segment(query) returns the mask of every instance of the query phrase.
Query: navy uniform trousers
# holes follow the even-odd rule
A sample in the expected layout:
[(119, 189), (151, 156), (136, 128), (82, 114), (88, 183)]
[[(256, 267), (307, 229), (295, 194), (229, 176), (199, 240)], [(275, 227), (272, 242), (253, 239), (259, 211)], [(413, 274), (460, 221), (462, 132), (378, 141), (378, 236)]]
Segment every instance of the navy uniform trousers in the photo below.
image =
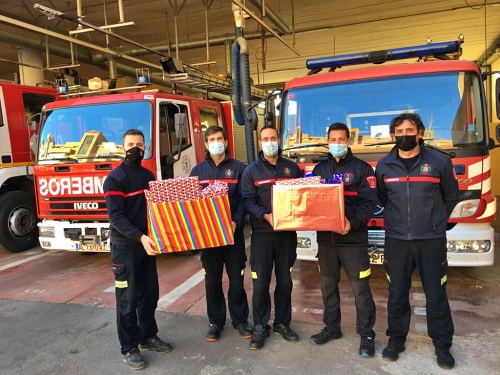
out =
[(293, 285), (291, 274), (292, 267), (296, 259), (297, 235), (295, 231), (272, 232), (258, 232), (252, 231), (251, 240), (251, 254), (250, 261), (253, 283), (253, 317), (255, 325), (267, 326), (270, 318), (271, 304), (269, 287), (271, 281), (273, 266), (274, 265), (276, 280), (276, 285), (274, 293), (274, 300), (275, 314), (274, 325), (290, 323), (292, 310), (291, 305), (291, 296)]
[(237, 229), (234, 233), (234, 245), (204, 249), (201, 254), (201, 260), (205, 275), (205, 282), (207, 309), (207, 315), (211, 324), (215, 324), (220, 326), (224, 326), (226, 319), (226, 304), (222, 284), (223, 270), (225, 265), (229, 281), (228, 298), (229, 311), (232, 320), (232, 324), (236, 325), (247, 322), (249, 313), (247, 297), (244, 287), (244, 276), (246, 260), (244, 234), (242, 229)]
[(388, 311), (388, 324), (387, 335), (400, 343), (404, 343), (408, 334), (411, 314), (411, 308), (409, 300), (409, 292), (411, 285), (413, 270), (418, 269), (426, 299), (427, 331), (435, 346), (451, 347), (454, 331), (454, 327), (446, 291), (448, 266), (447, 257), (446, 238), (422, 240), (401, 240), (385, 237), (385, 268), (389, 282)]
[(155, 312), (159, 297), (159, 289), (156, 262), (156, 257), (148, 255), (140, 242), (132, 242), (126, 245), (111, 243), (111, 258), (113, 271), (115, 278), (117, 325), (121, 351), (124, 354), (141, 343), (157, 334), (158, 330), (155, 318)]
[(373, 330), (376, 318), (376, 309), (369, 283), (371, 271), (369, 255), (366, 247), (344, 246), (339, 245), (331, 246), (323, 244), (319, 244), (318, 255), (322, 296), (325, 310), (324, 311), (323, 319), (326, 331), (333, 334), (340, 330), (341, 323), (340, 295), (338, 286), (341, 276), (340, 268), (343, 267), (350, 283), (355, 300), (356, 312), (356, 331), (360, 336), (375, 338), (375, 333)]

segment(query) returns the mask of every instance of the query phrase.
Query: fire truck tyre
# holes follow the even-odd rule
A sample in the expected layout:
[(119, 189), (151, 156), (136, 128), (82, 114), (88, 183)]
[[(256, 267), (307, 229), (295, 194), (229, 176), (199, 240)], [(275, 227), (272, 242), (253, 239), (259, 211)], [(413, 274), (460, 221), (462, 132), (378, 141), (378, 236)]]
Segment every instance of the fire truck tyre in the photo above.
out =
[(0, 196), (0, 251), (4, 251), (14, 253), (20, 252), (31, 248), (38, 244), (38, 237), (36, 207), (34, 197), (27, 192), (17, 191), (7, 192)]

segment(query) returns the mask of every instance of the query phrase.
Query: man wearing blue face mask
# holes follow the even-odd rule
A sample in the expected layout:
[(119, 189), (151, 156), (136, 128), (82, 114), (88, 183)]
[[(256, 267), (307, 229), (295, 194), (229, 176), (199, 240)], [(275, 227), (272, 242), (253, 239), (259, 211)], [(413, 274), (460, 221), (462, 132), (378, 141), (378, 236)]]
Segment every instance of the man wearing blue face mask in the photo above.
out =
[(261, 129), (259, 143), (262, 150), (259, 154), (258, 159), (249, 165), (242, 174), (242, 194), (246, 208), (249, 213), (252, 228), (250, 261), (253, 284), (253, 302), (254, 335), (250, 343), (250, 349), (260, 349), (264, 346), (265, 340), (269, 335), (270, 327), (268, 323), (270, 319), (271, 303), (269, 288), (271, 280), (273, 267), (275, 268), (276, 284), (274, 295), (275, 316), (273, 326), (274, 333), (281, 334), (286, 341), (295, 342), (299, 340), (298, 335), (290, 328), (291, 316), (291, 294), (293, 286), (291, 275), (292, 267), (296, 258), (297, 235), (295, 231), (274, 231), (272, 226), (273, 218), (271, 199), (272, 187), (278, 179), (288, 179), (302, 177), (302, 172), (297, 164), (281, 156), (278, 133), (275, 127), (265, 127)]
[(450, 351), (454, 333), (454, 327), (446, 290), (447, 282), (447, 243), (446, 234), (449, 217), (459, 199), (458, 183), (455, 177), (452, 162), (448, 156), (426, 147), (422, 139), (425, 127), (419, 115), (414, 113), (402, 113), (391, 121), (390, 132), (396, 145), (377, 165), (377, 185), (380, 201), (384, 207), (385, 245), (384, 265), (389, 283), (389, 293), (387, 305), (388, 317), (388, 327), (386, 333), (389, 338), (388, 343), (382, 354), (384, 361), (395, 361), (405, 349), (405, 344), (410, 325), (411, 311), (409, 296), (413, 273), (416, 267), (420, 276), (426, 299), (427, 331), (433, 342), (438, 366), (447, 369), (453, 368), (456, 362)]
[(373, 357), (375, 332), (373, 331), (376, 315), (375, 305), (369, 284), (371, 271), (368, 250), (368, 229), (367, 224), (376, 209), (377, 195), (375, 175), (372, 166), (354, 156), (348, 145), (350, 134), (349, 128), (344, 123), (335, 123), (329, 126), (327, 138), (329, 149), (328, 159), (318, 164), (313, 170), (313, 174), (330, 180), (334, 174), (339, 173), (343, 174), (346, 229), (342, 232), (317, 232), (318, 250), (318, 259), (320, 271), (321, 288), (324, 306), (324, 312), (323, 319), (325, 326), (321, 332), (312, 336), (310, 340), (314, 345), (323, 345), (329, 341), (342, 338), (341, 325), (340, 295), (338, 286), (340, 279), (340, 270), (342, 265), (350, 282), (354, 296), (357, 315), (356, 330), (361, 337), (359, 355), (363, 357)]
[(205, 145), (208, 150), (205, 160), (193, 168), (190, 176), (198, 176), (203, 187), (213, 183), (217, 180), (228, 183), (234, 241), (234, 245), (224, 246), (202, 250), (201, 259), (205, 275), (207, 313), (210, 324), (206, 337), (206, 341), (213, 342), (218, 341), (226, 321), (226, 306), (222, 283), (224, 264), (229, 279), (228, 304), (233, 327), (244, 338), (251, 338), (254, 332), (247, 322), (249, 311), (247, 297), (244, 287), (244, 277), (246, 260), (244, 236), (243, 232), (245, 211), (240, 192), (240, 181), (245, 165), (241, 162), (230, 157), (226, 148), (228, 143), (225, 130), (218, 126), (210, 126), (205, 132)]

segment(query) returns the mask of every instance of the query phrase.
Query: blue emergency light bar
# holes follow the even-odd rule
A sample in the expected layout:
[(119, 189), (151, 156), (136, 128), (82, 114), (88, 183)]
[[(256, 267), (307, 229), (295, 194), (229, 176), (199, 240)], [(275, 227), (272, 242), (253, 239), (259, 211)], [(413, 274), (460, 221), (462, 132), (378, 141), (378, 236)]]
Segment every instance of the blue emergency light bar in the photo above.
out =
[(425, 45), (398, 48), (394, 49), (374, 51), (362, 53), (349, 54), (337, 56), (331, 56), (319, 58), (308, 59), (305, 66), (309, 69), (320, 70), (326, 68), (336, 69), (342, 66), (359, 64), (374, 63), (381, 63), (392, 60), (412, 58), (420, 58), (432, 56), (441, 57), (450, 54), (455, 54), (460, 55), (461, 51), (461, 44), (464, 38), (459, 38), (459, 40), (446, 42), (429, 43)]

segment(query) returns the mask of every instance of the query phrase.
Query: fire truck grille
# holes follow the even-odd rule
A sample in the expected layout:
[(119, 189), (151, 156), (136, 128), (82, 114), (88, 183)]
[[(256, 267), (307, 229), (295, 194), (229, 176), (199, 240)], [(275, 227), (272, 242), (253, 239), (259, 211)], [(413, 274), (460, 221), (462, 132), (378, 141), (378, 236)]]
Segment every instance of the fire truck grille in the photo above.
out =
[(107, 215), (106, 205), (102, 196), (87, 196), (89, 197), (65, 198), (56, 197), (52, 198), (45, 198), (42, 203), (42, 207), (45, 206), (46, 211), (44, 212), (48, 215), (65, 217), (86, 216), (90, 217)]

